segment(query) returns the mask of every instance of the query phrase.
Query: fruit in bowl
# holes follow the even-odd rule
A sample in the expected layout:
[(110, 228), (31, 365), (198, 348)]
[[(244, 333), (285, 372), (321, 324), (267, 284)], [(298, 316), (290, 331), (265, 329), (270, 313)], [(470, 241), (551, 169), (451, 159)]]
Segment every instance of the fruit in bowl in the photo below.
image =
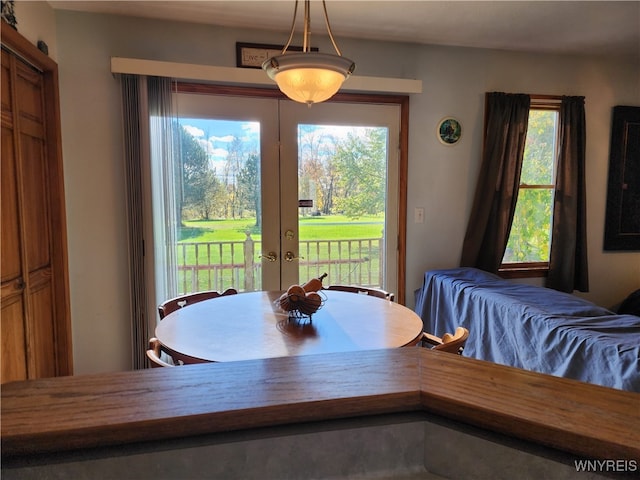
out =
[(281, 295), (277, 302), (281, 309), (294, 314), (297, 312), (303, 315), (310, 316), (322, 307), (323, 301), (322, 296), (318, 293), (322, 288), (322, 281), (327, 275), (326, 273), (321, 276), (310, 280), (302, 285), (291, 285), (286, 292)]

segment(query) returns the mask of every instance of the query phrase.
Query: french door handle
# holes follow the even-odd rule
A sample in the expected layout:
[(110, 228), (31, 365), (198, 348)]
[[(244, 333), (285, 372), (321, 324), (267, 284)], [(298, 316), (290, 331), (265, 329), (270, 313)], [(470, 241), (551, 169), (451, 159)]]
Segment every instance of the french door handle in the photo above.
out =
[(259, 258), (264, 258), (270, 262), (276, 262), (277, 260), (277, 255), (275, 252), (271, 251), (272, 252), (269, 252), (265, 255), (259, 255)]
[(296, 257), (294, 253), (290, 251), (287, 251), (285, 254), (285, 261), (290, 262), (291, 262), (294, 260), (298, 260), (305, 257)]

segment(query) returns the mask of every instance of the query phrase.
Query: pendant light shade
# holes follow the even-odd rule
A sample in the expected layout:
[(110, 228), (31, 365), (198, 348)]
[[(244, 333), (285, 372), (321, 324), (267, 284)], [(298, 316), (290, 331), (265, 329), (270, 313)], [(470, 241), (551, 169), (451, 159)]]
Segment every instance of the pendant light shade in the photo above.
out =
[(341, 56), (318, 53), (290, 53), (273, 57), (262, 65), (271, 79), (276, 81), (279, 88), (286, 96), (295, 101), (310, 104), (322, 102), (330, 98), (338, 91), (345, 79), (349, 77), (355, 66), (352, 61)]
[(294, 33), (298, 1), (296, 0), (293, 23), (289, 39), (281, 54), (270, 58), (263, 63), (262, 67), (277, 84), (279, 88), (286, 96), (295, 101), (309, 105), (322, 102), (332, 97), (340, 88), (342, 84), (351, 74), (355, 68), (354, 62), (342, 56), (339, 51), (333, 38), (329, 24), (324, 0), (323, 4), (327, 29), (337, 55), (314, 52), (310, 51), (309, 38), (309, 26), (310, 22), (309, 7), (309, 0), (305, 0), (305, 20), (303, 53), (286, 53)]

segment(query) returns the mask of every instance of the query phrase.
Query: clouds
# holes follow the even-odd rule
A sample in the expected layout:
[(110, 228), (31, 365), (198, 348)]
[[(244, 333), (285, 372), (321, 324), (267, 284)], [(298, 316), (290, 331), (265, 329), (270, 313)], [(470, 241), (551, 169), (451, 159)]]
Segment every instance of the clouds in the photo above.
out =
[(235, 136), (231, 135), (226, 135), (221, 137), (215, 136), (210, 137), (209, 140), (211, 142), (216, 142), (229, 143), (233, 141)]
[[(181, 118), (180, 123), (186, 132), (193, 136), (207, 153), (211, 168), (215, 168), (218, 173), (222, 172), (231, 149), (236, 149), (237, 145), (232, 147), (233, 142), (237, 139), (241, 141), (243, 155), (260, 154), (260, 122), (255, 122), (200, 118)], [(300, 145), (307, 145), (320, 144), (326, 155), (335, 151), (336, 143), (343, 141), (350, 135), (365, 137), (370, 127), (314, 124), (300, 124), (298, 132), (298, 141)]]
[(195, 138), (196, 140), (208, 154), (211, 167), (220, 171), (229, 154), (229, 147), (236, 138), (240, 139), (249, 151), (257, 149), (259, 141), (260, 127), (259, 122), (247, 122), (211, 119), (194, 119), (182, 118), (180, 123), (184, 130)]
[(194, 126), (188, 125), (182, 125), (183, 129), (188, 133), (193, 136), (197, 138), (202, 137), (204, 137), (204, 131), (201, 129)]
[(260, 124), (257, 122), (250, 122), (242, 124), (242, 128), (245, 134), (250, 136), (254, 136), (255, 135), (259, 136), (260, 132)]
[(202, 140), (207, 144), (208, 148), (206, 150), (209, 154), (211, 162), (222, 162), (226, 161), (229, 153), (228, 148), (228, 144), (234, 141), (234, 135), (227, 135), (219, 136), (213, 135), (206, 140)]

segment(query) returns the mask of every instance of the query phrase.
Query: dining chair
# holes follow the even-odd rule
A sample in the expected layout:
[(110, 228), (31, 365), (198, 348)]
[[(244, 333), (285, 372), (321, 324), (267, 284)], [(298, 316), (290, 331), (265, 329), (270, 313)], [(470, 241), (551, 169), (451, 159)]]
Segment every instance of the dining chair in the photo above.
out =
[(237, 290), (233, 288), (230, 288), (221, 293), (215, 290), (211, 290), (187, 294), (172, 298), (161, 303), (158, 307), (158, 312), (161, 320), (167, 315), (181, 308), (202, 301), (228, 295), (237, 294)]
[(394, 293), (390, 293), (382, 289), (352, 285), (347, 285), (336, 284), (325, 287), (326, 290), (332, 290), (341, 291), (360, 294), (372, 296), (385, 299), (390, 301), (394, 301), (395, 297)]
[(170, 363), (162, 358), (163, 357), (162, 353), (161, 345), (158, 339), (153, 336), (149, 341), (149, 347), (146, 352), (151, 368), (168, 367), (172, 367), (177, 366), (173, 363)]
[(436, 350), (453, 353), (462, 354), (464, 347), (469, 335), (469, 329), (458, 326), (453, 334), (445, 333), (442, 337), (438, 337), (429, 333), (423, 332), (421, 342), (422, 346)]

